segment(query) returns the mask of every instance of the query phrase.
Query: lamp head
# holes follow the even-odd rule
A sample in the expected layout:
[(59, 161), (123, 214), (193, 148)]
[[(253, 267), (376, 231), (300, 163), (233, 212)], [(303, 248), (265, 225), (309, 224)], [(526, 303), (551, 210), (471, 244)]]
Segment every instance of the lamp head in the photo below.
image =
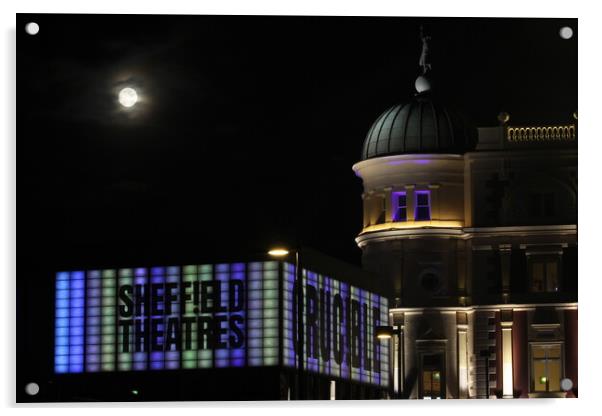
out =
[(377, 326), (375, 332), (375, 336), (379, 339), (391, 339), (395, 332), (392, 326)]
[(285, 256), (289, 254), (289, 250), (283, 247), (277, 247), (270, 249), (268, 252), (269, 255), (275, 257), (281, 257)]

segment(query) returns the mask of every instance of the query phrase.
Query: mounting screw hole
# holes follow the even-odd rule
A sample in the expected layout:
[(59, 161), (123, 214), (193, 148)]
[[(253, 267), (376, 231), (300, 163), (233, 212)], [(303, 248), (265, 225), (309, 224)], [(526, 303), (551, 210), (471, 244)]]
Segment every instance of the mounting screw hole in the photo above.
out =
[(34, 382), (30, 382), (32, 383), (28, 383), (25, 387), (25, 391), (27, 395), (33, 396), (37, 395), (39, 393), (40, 389), (38, 384)]
[(39, 31), (39, 26), (38, 24), (34, 22), (30, 22), (25, 25), (25, 31), (30, 35), (36, 35)]
[(572, 38), (573, 36), (573, 30), (571, 27), (567, 26), (564, 26), (566, 27), (562, 27), (559, 31), (559, 34), (561, 38), (567, 40)]

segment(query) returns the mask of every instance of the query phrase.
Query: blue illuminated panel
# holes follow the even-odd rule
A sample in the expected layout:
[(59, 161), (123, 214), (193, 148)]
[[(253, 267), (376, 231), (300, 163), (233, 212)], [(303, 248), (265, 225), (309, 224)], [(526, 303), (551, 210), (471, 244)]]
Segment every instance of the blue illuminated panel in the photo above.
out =
[(85, 310), (84, 306), (85, 296), (85, 274), (81, 271), (61, 272), (57, 274), (56, 282), (55, 305), (55, 373), (78, 373), (84, 371), (84, 328)]
[[(134, 335), (137, 332), (143, 331), (149, 328), (149, 310), (146, 304), (142, 303), (138, 306), (134, 309), (138, 308), (141, 316), (139, 317), (137, 327), (134, 324), (133, 333), (133, 345), (131, 350), (132, 364), (131, 369), (134, 371), (140, 371), (147, 370), (148, 366), (149, 356), (148, 349), (143, 347), (143, 340), (136, 339)], [(134, 275), (134, 293), (133, 298), (136, 306), (140, 298), (143, 299), (147, 296), (149, 279), (149, 271), (145, 268), (136, 268)]]
[(151, 283), (149, 297), (158, 296), (160, 300), (154, 303), (150, 308), (149, 331), (158, 334), (148, 343), (148, 347), (150, 358), (149, 362), (151, 370), (161, 370), (165, 368), (165, 350), (155, 350), (155, 345), (165, 345), (165, 318), (164, 314), (165, 308), (165, 304), (164, 300), (165, 292), (164, 286), (166, 281), (166, 271), (164, 267), (153, 267), (151, 270)]
[(97, 372), (101, 370), (101, 352), (102, 306), (102, 282), (100, 270), (87, 271), (86, 282), (86, 301), (87, 305), (86, 310), (86, 366), (85, 371), (90, 372)]
[[(388, 361), (389, 353), (389, 343), (385, 342), (379, 342), (378, 348), (380, 351), (380, 362), (381, 368), (380, 375), (381, 379), (380, 385), (385, 386), (389, 386), (389, 370), (388, 372), (389, 365)], [(380, 322), (384, 323), (388, 323), (388, 302), (386, 298), (382, 297), (380, 299), (380, 312), (381, 310)], [(379, 305), (378, 300), (373, 301), (373, 305)]]
[(344, 282), (340, 282), (339, 292), (343, 301), (343, 307), (340, 311), (341, 319), (340, 317), (339, 323), (340, 339), (339, 346), (342, 351), (341, 370), (341, 377), (346, 379), (351, 378), (350, 366), (351, 356), (350, 333), (349, 335), (350, 327), (350, 315), (348, 307), (345, 307), (349, 304), (344, 300), (349, 299), (350, 294), (349, 291), (349, 285)]
[[(222, 293), (227, 292), (228, 304), (228, 323), (236, 319), (237, 327), (240, 332), (233, 331), (231, 325), (228, 324), (228, 338), (229, 341), (227, 362), (228, 366), (241, 367), (245, 365), (245, 355), (244, 340), (237, 338), (245, 336), (241, 334), (246, 333), (245, 319), (245, 294), (228, 288), (228, 282), (224, 281), (222, 287)], [(235, 263), (229, 266), (229, 273), (228, 280), (244, 282), (245, 278), (246, 265), (243, 263)]]
[[(375, 327), (388, 323), (388, 304), (387, 299), (349, 284), (315, 272), (303, 269), (302, 273), (304, 302), (303, 307), (304, 311), (302, 320), (304, 327), (303, 350), (303, 361), (305, 370), (334, 377), (387, 387), (389, 383), (388, 343), (375, 338)], [(295, 271), (295, 265), (284, 263), (283, 268), (283, 346), (282, 353), (284, 365), (293, 368), (298, 367), (296, 351), (297, 347)]]

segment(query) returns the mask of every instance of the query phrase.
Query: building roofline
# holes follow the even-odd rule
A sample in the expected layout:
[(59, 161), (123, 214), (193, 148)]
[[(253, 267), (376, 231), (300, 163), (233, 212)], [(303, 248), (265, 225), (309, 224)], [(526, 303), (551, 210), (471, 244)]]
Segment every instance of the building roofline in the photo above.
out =
[(434, 307), (410, 307), (390, 308), (388, 313), (419, 313), (427, 311), (436, 311), (452, 313), (453, 312), (463, 312), (486, 311), (505, 309), (511, 309), (515, 311), (524, 311), (535, 310), (536, 308), (553, 307), (557, 309), (570, 310), (578, 310), (578, 302), (558, 302), (556, 303), (538, 303), (508, 304), (477, 305), (467, 306), (460, 306), (456, 307), (450, 306)]
[(561, 235), (577, 235), (577, 224), (565, 224), (563, 225), (514, 226), (490, 227), (464, 227), (460, 228), (430, 227), (399, 229), (390, 228), (392, 229), (366, 232), (361, 232), (355, 240), (360, 248), (369, 241), (384, 241), (393, 240), (401, 238), (435, 238), (433, 237), (447, 238), (470, 239), (478, 237), (517, 236), (538, 236)]

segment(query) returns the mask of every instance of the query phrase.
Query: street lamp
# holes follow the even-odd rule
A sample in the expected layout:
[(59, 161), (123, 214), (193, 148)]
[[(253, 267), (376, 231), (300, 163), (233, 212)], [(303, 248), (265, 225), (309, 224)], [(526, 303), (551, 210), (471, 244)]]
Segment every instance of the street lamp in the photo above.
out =
[(274, 248), (270, 250), (269, 249), (268, 253), (270, 256), (279, 257), (285, 256), (289, 254), (289, 251), (285, 248)]
[(377, 325), (375, 334), (378, 339), (391, 339), (394, 334), (395, 334), (395, 331), (392, 326), (378, 326)]
[(380, 340), (390, 340), (393, 336), (397, 336), (398, 346), (397, 350), (398, 356), (398, 364), (397, 379), (398, 391), (397, 398), (401, 400), (402, 393), (401, 389), (402, 383), (402, 365), (401, 365), (403, 357), (402, 356), (402, 327), (400, 326), (395, 327), (391, 326), (377, 326), (375, 332), (375, 337)]
[[(293, 252), (295, 256), (295, 283), (294, 285), (297, 289), (297, 348), (298, 368), (297, 372), (298, 382), (298, 386), (297, 399), (304, 399), (304, 387), (305, 380), (303, 372), (304, 363), (303, 360), (303, 342), (304, 338), (303, 315), (303, 296), (302, 273), (300, 265), (300, 250), (296, 248)], [(280, 247), (276, 247), (269, 250), (268, 254), (273, 257), (285, 257), (292, 253), (286, 248)]]

